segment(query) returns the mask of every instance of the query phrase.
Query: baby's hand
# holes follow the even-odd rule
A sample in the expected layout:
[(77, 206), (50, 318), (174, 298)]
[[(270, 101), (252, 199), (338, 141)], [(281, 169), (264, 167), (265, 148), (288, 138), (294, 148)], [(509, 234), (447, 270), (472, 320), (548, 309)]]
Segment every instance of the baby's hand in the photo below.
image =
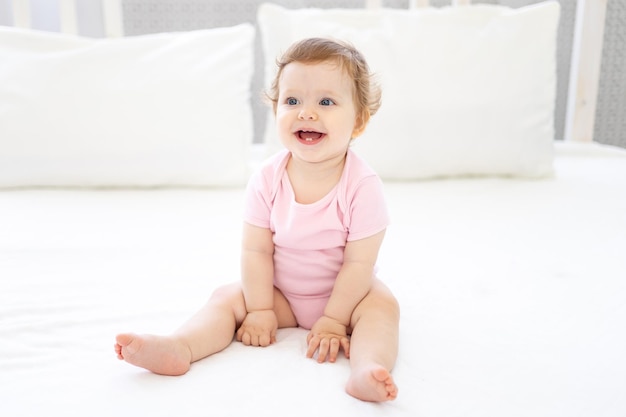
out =
[(350, 343), (347, 333), (347, 327), (339, 322), (327, 316), (322, 316), (313, 326), (307, 337), (308, 348), (306, 354), (307, 358), (312, 358), (315, 352), (318, 351), (318, 362), (323, 363), (327, 358), (331, 362), (335, 362), (337, 358), (340, 348), (342, 348), (346, 356), (349, 357)]
[(268, 346), (276, 341), (276, 331), (278, 326), (276, 316), (273, 310), (260, 310), (249, 312), (245, 318), (242, 324), (236, 332), (236, 340), (241, 342), (247, 346), (259, 346), (264, 347)]

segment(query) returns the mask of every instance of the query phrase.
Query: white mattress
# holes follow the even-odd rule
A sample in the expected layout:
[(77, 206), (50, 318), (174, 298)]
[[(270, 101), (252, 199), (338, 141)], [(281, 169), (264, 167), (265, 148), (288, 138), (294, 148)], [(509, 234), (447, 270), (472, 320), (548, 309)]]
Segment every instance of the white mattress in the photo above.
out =
[(396, 294), (402, 307), (399, 359), (393, 373), (400, 390), (397, 401), (383, 404), (364, 403), (350, 397), (342, 390), (349, 372), (347, 359), (324, 365), (305, 358), (305, 330), (287, 329), (278, 332), (278, 343), (267, 348), (254, 348), (235, 343), (222, 352), (193, 365), (189, 373), (180, 377), (161, 377), (117, 360), (113, 350), (114, 335), (121, 331), (168, 333), (202, 305), (216, 286), (238, 279), (241, 189), (203, 190), (25, 190), (0, 192), (0, 416), (8, 416), (298, 416), (626, 416), (626, 151), (597, 145), (559, 144), (555, 178), (546, 180), (472, 179), (385, 184), (393, 220), (380, 255), (380, 274)]

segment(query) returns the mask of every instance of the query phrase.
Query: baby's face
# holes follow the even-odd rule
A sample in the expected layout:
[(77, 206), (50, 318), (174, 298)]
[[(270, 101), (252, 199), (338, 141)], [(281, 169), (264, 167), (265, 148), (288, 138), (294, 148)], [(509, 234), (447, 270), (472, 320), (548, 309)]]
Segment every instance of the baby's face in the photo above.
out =
[(285, 66), (279, 80), (279, 93), (276, 112), (278, 134), (282, 142), (295, 156), (311, 162), (318, 162), (344, 156), (356, 127), (357, 114), (353, 96), (353, 82), (340, 65), (329, 61), (309, 64), (293, 62)]

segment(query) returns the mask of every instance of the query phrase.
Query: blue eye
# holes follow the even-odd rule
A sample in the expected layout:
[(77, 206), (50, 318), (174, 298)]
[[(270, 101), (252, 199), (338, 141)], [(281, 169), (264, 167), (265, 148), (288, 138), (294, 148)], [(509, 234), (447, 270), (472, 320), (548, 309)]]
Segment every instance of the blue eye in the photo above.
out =
[(287, 99), (286, 102), (289, 105), (296, 105), (298, 104), (298, 100), (295, 98), (291, 97)]
[(328, 98), (325, 98), (320, 101), (320, 105), (325, 106), (330, 106), (334, 104), (335, 104), (333, 100)]

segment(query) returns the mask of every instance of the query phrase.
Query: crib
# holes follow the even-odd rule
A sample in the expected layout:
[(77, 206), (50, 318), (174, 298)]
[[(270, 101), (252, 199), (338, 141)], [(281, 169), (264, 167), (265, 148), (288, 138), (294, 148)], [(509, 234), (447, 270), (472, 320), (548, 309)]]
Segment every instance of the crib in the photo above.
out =
[[(172, 416), (289, 416), (622, 416), (626, 414), (626, 255), (626, 149), (594, 142), (593, 134), (605, 1), (579, 1), (564, 138), (554, 138), (555, 36), (560, 4), (552, 1), (516, 8), (456, 1), (450, 7), (434, 7), (424, 0), (409, 0), (407, 9), (385, 9), (380, 1), (367, 0), (361, 9), (288, 8), (267, 2), (255, 10), (257, 29), (249, 22), (220, 28), (124, 37), (122, 1), (99, 2), (106, 39), (78, 37), (77, 1), (58, 1), (60, 34), (31, 29), (31, 1), (11, 1), (13, 27), (0, 27), (0, 416)], [(126, 331), (168, 334), (200, 307), (218, 286), (238, 279), (242, 205), (247, 178), (264, 158), (278, 149), (269, 112), (258, 121), (252, 110), (255, 48), (262, 47), (265, 85), (272, 75), (273, 60), (291, 41), (308, 36), (333, 36), (350, 41), (362, 50), (383, 84), (383, 107), (353, 146), (382, 176), (392, 219), (378, 260), (379, 276), (392, 289), (401, 306), (400, 351), (393, 375), (400, 389), (397, 400), (382, 404), (360, 402), (343, 391), (349, 372), (348, 359), (322, 364), (306, 358), (306, 329), (279, 329), (275, 345), (254, 349), (235, 342), (223, 351), (193, 364), (186, 376), (159, 376), (117, 360), (112, 349), (115, 333)]]

